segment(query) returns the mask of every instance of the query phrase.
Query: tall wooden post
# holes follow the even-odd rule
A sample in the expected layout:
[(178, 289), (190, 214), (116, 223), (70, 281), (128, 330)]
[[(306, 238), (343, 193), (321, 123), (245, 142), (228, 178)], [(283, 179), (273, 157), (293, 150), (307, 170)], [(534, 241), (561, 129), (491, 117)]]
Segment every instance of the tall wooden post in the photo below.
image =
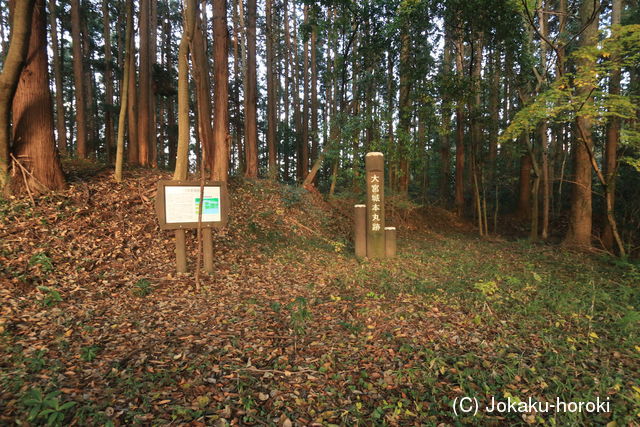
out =
[(366, 257), (367, 253), (366, 242), (366, 205), (362, 204), (354, 205), (354, 239), (355, 253), (356, 257)]
[(367, 198), (367, 257), (372, 258), (385, 258), (385, 223), (384, 200), (384, 157), (382, 153), (376, 152), (372, 152), (365, 155)]

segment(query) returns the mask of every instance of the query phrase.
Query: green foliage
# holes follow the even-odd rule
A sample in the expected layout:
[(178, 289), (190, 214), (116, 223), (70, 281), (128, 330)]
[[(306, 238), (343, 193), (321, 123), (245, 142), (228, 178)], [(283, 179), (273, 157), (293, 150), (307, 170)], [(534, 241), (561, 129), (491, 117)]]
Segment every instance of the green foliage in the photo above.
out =
[(28, 262), (29, 266), (39, 266), (40, 270), (45, 273), (49, 273), (49, 272), (53, 271), (53, 265), (51, 260), (45, 252), (39, 252), (33, 255), (32, 255)]
[(62, 425), (66, 415), (66, 412), (77, 403), (72, 401), (62, 403), (58, 398), (60, 391), (53, 391), (45, 395), (39, 388), (32, 388), (23, 396), (22, 403), (26, 408), (28, 415), (28, 421), (33, 422), (42, 423), (48, 426), (58, 426)]
[(150, 281), (146, 279), (139, 279), (133, 286), (133, 288), (131, 292), (136, 296), (140, 297), (144, 297), (148, 295), (152, 292), (152, 286)]
[(293, 330), (296, 335), (303, 335), (305, 332), (306, 324), (309, 319), (311, 319), (311, 313), (308, 308), (308, 304), (306, 298), (299, 296), (294, 299), (294, 301), (287, 305), (287, 307), (290, 311), (290, 323)]
[(289, 208), (297, 206), (302, 202), (303, 195), (306, 190), (298, 186), (287, 185), (283, 185), (281, 188), (281, 197), (284, 204), (286, 208)]
[[(611, 117), (630, 119), (636, 116), (640, 110), (638, 99), (629, 95), (611, 95), (605, 83), (613, 70), (636, 64), (640, 58), (640, 25), (615, 26), (610, 36), (594, 47), (584, 47), (577, 50), (571, 56), (579, 65), (575, 73), (568, 73), (554, 81), (548, 89), (540, 94), (529, 104), (518, 112), (512, 122), (499, 138), (501, 143), (516, 139), (524, 133), (530, 133), (544, 120), (554, 123), (570, 123), (579, 115), (591, 119), (594, 124), (602, 125)], [(640, 142), (637, 132), (628, 132), (624, 138), (625, 144), (638, 146)], [(591, 89), (586, 97), (584, 93), (585, 88)]]
[(100, 347), (95, 345), (90, 345), (92, 346), (86, 346), (82, 347), (81, 351), (81, 355), (80, 355), (82, 360), (88, 362), (95, 360), (99, 351), (100, 351)]
[(44, 293), (44, 297), (40, 301), (41, 304), (48, 307), (56, 304), (63, 301), (63, 300), (59, 292), (46, 286), (38, 286), (37, 289)]

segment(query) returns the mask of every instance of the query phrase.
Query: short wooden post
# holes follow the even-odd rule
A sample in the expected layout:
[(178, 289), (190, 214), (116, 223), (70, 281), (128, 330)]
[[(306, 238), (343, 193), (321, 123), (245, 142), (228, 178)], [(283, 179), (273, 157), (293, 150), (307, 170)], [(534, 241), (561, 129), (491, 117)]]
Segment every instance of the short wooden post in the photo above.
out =
[(385, 227), (385, 253), (386, 257), (395, 257), (397, 248), (396, 239), (396, 227)]
[(366, 257), (366, 205), (362, 204), (354, 205), (354, 239), (355, 253), (356, 257)]
[(176, 251), (176, 271), (179, 273), (186, 273), (187, 271), (186, 243), (185, 229), (179, 229), (175, 231)]
[(205, 272), (209, 273), (213, 273), (214, 269), (213, 260), (213, 247), (212, 230), (209, 228), (202, 228), (203, 238), (203, 260), (204, 268)]
[(366, 235), (367, 257), (372, 258), (385, 258), (385, 223), (384, 200), (384, 157), (382, 153), (376, 152), (372, 152), (365, 156), (367, 196), (367, 231)]

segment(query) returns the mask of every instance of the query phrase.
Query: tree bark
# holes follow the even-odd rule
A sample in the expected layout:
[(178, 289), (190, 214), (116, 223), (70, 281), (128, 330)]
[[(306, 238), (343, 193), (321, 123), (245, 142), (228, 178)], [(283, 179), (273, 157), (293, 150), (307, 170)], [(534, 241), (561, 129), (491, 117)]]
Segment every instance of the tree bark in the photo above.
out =
[(276, 76), (274, 66), (275, 57), (274, 40), (273, 9), (273, 0), (266, 0), (266, 40), (267, 104), (267, 132), (266, 136), (268, 151), (268, 177), (272, 179), (277, 179), (277, 155), (276, 146), (277, 124), (277, 113), (276, 109), (277, 99)]
[[(455, 184), (455, 204), (458, 217), (462, 218), (464, 214), (464, 166), (465, 162), (464, 139), (464, 102), (458, 99), (456, 107), (456, 161)], [(456, 71), (458, 79), (462, 79), (464, 74), (463, 64), (464, 52), (464, 46), (460, 35), (458, 33), (455, 41), (456, 47)]]
[[(139, 165), (138, 146), (137, 104), (136, 68), (135, 49), (135, 26), (131, 37), (130, 44), (127, 48), (131, 52), (129, 60), (130, 62), (129, 66), (128, 93), (128, 103), (127, 107), (128, 125), (128, 151), (127, 156), (129, 165)], [(132, 14), (135, 15), (134, 6), (132, 6)], [(132, 15), (132, 20), (134, 19)]]
[(139, 95), (137, 116), (138, 136), (138, 163), (142, 166), (151, 166), (150, 127), (150, 95), (151, 89), (150, 66), (150, 0), (140, 0), (139, 22), (140, 36), (140, 43), (139, 60), (140, 64), (139, 77)]
[(411, 38), (409, 32), (409, 22), (403, 22), (400, 36), (401, 46), (399, 71), (400, 75), (399, 96), (399, 114), (397, 154), (399, 159), (398, 163), (397, 190), (399, 194), (406, 197), (408, 193), (409, 175), (408, 146), (410, 139), (410, 132), (412, 113), (411, 108), (410, 95), (412, 83), (410, 75), (411, 47)]
[(190, 49), (191, 51), (193, 75), (196, 87), (197, 113), (198, 133), (206, 166), (212, 174), (213, 168), (214, 156), (213, 133), (211, 118), (212, 116), (211, 95), (211, 84), (209, 74), (209, 61), (207, 55), (207, 49), (205, 41), (205, 31), (202, 26), (204, 22), (200, 19), (200, 15), (196, 10), (194, 34)]
[(227, 53), (228, 37), (226, 7), (226, 0), (214, 0), (213, 6), (214, 44), (214, 86), (215, 90), (214, 107), (214, 127), (213, 131), (214, 155), (214, 160), (212, 174), (212, 180), (227, 182), (228, 177), (229, 155), (229, 122), (228, 99), (228, 58)]
[(71, 16), (72, 38), (73, 68), (75, 91), (76, 115), (76, 151), (79, 158), (83, 159), (87, 158), (88, 154), (87, 137), (88, 139), (87, 126), (87, 117), (85, 103), (86, 98), (84, 77), (83, 55), (81, 34), (80, 7), (79, 0), (71, 0)]
[[(576, 125), (583, 130), (574, 140), (574, 180), (571, 205), (569, 228), (563, 242), (568, 246), (591, 247), (592, 217), (592, 168), (589, 156), (589, 150), (593, 151), (593, 142), (591, 130), (592, 123), (588, 116), (579, 114), (576, 119)], [(599, 14), (600, 1), (583, 1), (580, 8), (580, 19), (584, 30), (580, 36), (579, 45), (583, 47), (593, 46), (597, 43)], [(583, 85), (576, 90), (577, 95), (587, 102), (591, 98), (592, 86), (588, 85)], [(581, 57), (577, 62), (577, 66), (586, 68), (593, 67), (593, 61)], [(595, 12), (595, 19), (591, 19)]]
[(174, 180), (187, 180), (189, 160), (188, 162), (190, 133), (189, 116), (189, 90), (188, 86), (189, 74), (189, 49), (194, 33), (196, 0), (185, 0), (184, 25), (182, 38), (180, 42), (178, 56), (178, 143), (176, 161), (176, 165), (173, 177)]
[(258, 157), (257, 134), (257, 79), (256, 56), (256, 19), (257, 11), (256, 0), (247, 0), (247, 14), (246, 37), (247, 42), (246, 62), (247, 84), (245, 88), (245, 135), (246, 167), (245, 176), (248, 178), (257, 178), (258, 174)]
[(51, 46), (53, 54), (53, 67), (55, 86), (55, 99), (57, 146), (61, 155), (66, 155), (67, 151), (67, 136), (65, 122), (65, 114), (63, 93), (62, 60), (58, 39), (58, 30), (56, 12), (56, 4), (55, 0), (49, 0), (49, 18), (51, 30)]
[(105, 66), (104, 73), (105, 95), (104, 117), (105, 123), (105, 145), (108, 162), (113, 162), (114, 146), (114, 133), (112, 112), (113, 104), (113, 83), (111, 42), (110, 23), (108, 0), (102, 0), (103, 26), (103, 33), (105, 45)]
[[(616, 117), (611, 117), (607, 125), (606, 144), (605, 149), (603, 166), (605, 178), (607, 182), (607, 195), (609, 199), (607, 204), (614, 208), (615, 206), (615, 182), (617, 166), (617, 151), (620, 138), (620, 118)], [(604, 246), (607, 250), (612, 251), (614, 247), (614, 238), (610, 221), (608, 219), (608, 213), (605, 209), (604, 216), (604, 228), (602, 234), (602, 241)], [(620, 95), (621, 73), (620, 67), (612, 71), (609, 84), (609, 93), (612, 95)], [(622, 9), (622, 0), (612, 0), (611, 25), (620, 25)], [(610, 215), (616, 215), (612, 211)]]
[(126, 50), (124, 62), (124, 68), (122, 82), (120, 86), (121, 91), (117, 141), (115, 161), (115, 182), (122, 182), (122, 175), (124, 152), (124, 142), (125, 126), (127, 111), (129, 84), (131, 61), (131, 41), (133, 30), (133, 11), (132, 0), (126, 0), (126, 14), (127, 18), (125, 42)]
[[(47, 52), (46, 21), (45, 0), (36, 0), (31, 18), (31, 28), (26, 62), (22, 70), (13, 101), (12, 109), (13, 125), (13, 155), (30, 174), (22, 175), (29, 191), (41, 191), (62, 189), (65, 183), (60, 161), (55, 145), (54, 131), (53, 108), (49, 84)], [(21, 181), (16, 180), (11, 184), (18, 189)]]
[(9, 5), (13, 10), (12, 14), (13, 18), (10, 44), (5, 58), (0, 76), (0, 192), (9, 191), (9, 180), (11, 117), (11, 107), (25, 62), (29, 48), (32, 16), (34, 8), (34, 0), (20, 1), (15, 5), (15, 0)]
[[(532, 161), (531, 156), (527, 151), (527, 154), (523, 155), (520, 160), (520, 169), (518, 189), (519, 196), (516, 213), (516, 217), (523, 220), (530, 218), (531, 210), (531, 179)], [(526, 138), (529, 136), (522, 136), (522, 138)]]
[[(450, 100), (447, 89), (442, 89), (442, 130), (440, 148), (441, 162), (440, 185), (440, 198), (444, 206), (447, 206), (450, 199), (449, 186), (451, 162), (450, 158), (451, 154), (450, 128), (451, 126), (451, 107)], [(448, 31), (445, 32), (445, 43), (443, 55), (443, 73), (444, 79), (451, 79), (451, 39)]]

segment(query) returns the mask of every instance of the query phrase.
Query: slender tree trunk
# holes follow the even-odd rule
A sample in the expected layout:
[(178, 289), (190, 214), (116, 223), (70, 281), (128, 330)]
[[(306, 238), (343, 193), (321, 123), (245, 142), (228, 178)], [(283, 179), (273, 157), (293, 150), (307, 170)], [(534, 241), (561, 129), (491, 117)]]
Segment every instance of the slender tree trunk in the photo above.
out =
[(174, 180), (186, 180), (188, 175), (188, 161), (190, 133), (189, 116), (189, 90), (188, 86), (189, 74), (189, 47), (193, 38), (195, 23), (195, 16), (196, 0), (185, 0), (184, 25), (182, 38), (180, 42), (178, 56), (178, 145), (177, 150), (176, 165), (173, 177)]
[[(571, 246), (591, 247), (592, 218), (592, 168), (589, 156), (589, 150), (593, 151), (593, 141), (591, 131), (591, 119), (586, 115), (577, 115), (576, 124), (583, 130), (574, 141), (574, 177), (569, 228), (565, 237), (564, 243)], [(583, 47), (593, 46), (597, 43), (599, 16), (595, 10), (599, 9), (601, 3), (597, 0), (595, 2), (584, 1), (580, 8), (580, 19), (584, 30), (580, 36), (579, 45)], [(585, 85), (577, 88), (577, 95), (588, 101), (591, 96), (592, 86)], [(577, 61), (577, 66), (588, 68), (594, 66), (593, 61), (586, 58), (582, 58)], [(589, 23), (594, 13), (596, 13), (596, 17)]]
[[(62, 189), (65, 185), (64, 177), (55, 144), (54, 131), (53, 108), (49, 86), (46, 27), (46, 8), (44, 0), (36, 0), (31, 17), (31, 28), (27, 56), (13, 100), (12, 108), (13, 126), (13, 155), (22, 166), (17, 166), (24, 172), (23, 181), (15, 180), (12, 184), (16, 189), (24, 182), (28, 191), (41, 191)], [(23, 171), (23, 166), (29, 173)]]
[(202, 26), (203, 22), (200, 18), (200, 14), (196, 12), (196, 20), (193, 38), (190, 50), (191, 50), (193, 75), (196, 87), (196, 96), (198, 108), (197, 121), (198, 125), (197, 129), (203, 152), (205, 163), (211, 174), (213, 170), (214, 155), (213, 132), (211, 118), (212, 116), (211, 95), (211, 86), (209, 74), (209, 61), (207, 55), (205, 40), (205, 31)]
[(154, 69), (157, 63), (157, 52), (158, 48), (157, 39), (157, 31), (158, 23), (157, 10), (158, 0), (150, 0), (150, 12), (149, 29), (150, 33), (149, 60), (149, 74), (150, 78), (149, 87), (149, 109), (150, 113), (149, 122), (149, 150), (150, 156), (149, 163), (152, 168), (158, 168), (158, 146), (157, 133), (158, 129), (157, 116), (157, 110), (154, 77)]
[(275, 57), (274, 42), (273, 7), (273, 0), (266, 0), (266, 57), (267, 79), (267, 132), (266, 136), (268, 151), (268, 172), (269, 178), (273, 179), (277, 178), (277, 154), (276, 147), (277, 125), (277, 99), (276, 76), (274, 66)]
[(247, 47), (246, 62), (247, 84), (245, 88), (245, 135), (246, 167), (245, 176), (249, 178), (257, 178), (258, 174), (258, 156), (257, 133), (257, 79), (256, 56), (256, 19), (257, 11), (256, 0), (247, 0), (247, 22), (246, 31)]
[[(462, 218), (464, 214), (464, 166), (465, 162), (464, 141), (464, 102), (458, 99), (456, 107), (456, 161), (455, 184), (455, 204), (458, 217)], [(464, 71), (463, 67), (464, 49), (463, 41), (458, 34), (455, 41), (456, 47), (456, 72), (459, 79), (463, 79)]]
[(242, 64), (245, 56), (245, 46), (241, 39), (242, 36), (240, 28), (244, 26), (240, 21), (242, 10), (241, 0), (234, 0), (233, 9), (233, 16), (234, 38), (233, 46), (234, 64), (234, 73), (235, 89), (233, 94), (234, 110), (234, 127), (235, 143), (238, 160), (238, 171), (244, 171), (246, 162), (244, 158), (243, 133), (243, 122), (241, 118), (240, 95), (240, 81), (246, 88), (245, 68)]
[[(134, 165), (139, 165), (138, 135), (137, 114), (136, 67), (135, 50), (135, 25), (134, 27), (134, 32), (131, 37), (129, 49), (131, 53), (130, 56), (128, 87), (128, 103), (127, 107), (128, 125), (128, 151), (127, 155), (129, 164)], [(135, 14), (134, 9), (132, 9), (133, 16)]]
[(133, 11), (132, 0), (126, 0), (126, 12), (127, 18), (125, 42), (126, 50), (124, 62), (124, 69), (122, 81), (120, 86), (121, 90), (120, 108), (118, 124), (118, 129), (115, 162), (115, 182), (122, 182), (122, 174), (124, 154), (124, 139), (129, 87), (128, 81), (130, 77), (131, 55), (131, 41), (133, 30)]
[(55, 84), (56, 125), (57, 141), (58, 149), (61, 155), (66, 155), (67, 151), (67, 138), (65, 122), (65, 114), (63, 94), (62, 59), (58, 39), (58, 30), (56, 14), (56, 4), (55, 0), (49, 0), (49, 18), (51, 30), (51, 47), (53, 54), (53, 68)]
[(397, 181), (397, 191), (402, 195), (406, 197), (408, 193), (409, 176), (408, 145), (410, 138), (411, 116), (412, 116), (410, 96), (412, 82), (410, 77), (411, 45), (411, 38), (409, 32), (408, 23), (403, 23), (400, 36), (401, 41), (400, 62), (399, 71), (400, 75), (399, 98), (398, 150), (399, 161), (398, 163), (399, 167)]
[(80, 5), (79, 0), (71, 0), (71, 16), (72, 38), (73, 69), (75, 88), (76, 120), (76, 149), (78, 157), (83, 159), (88, 157), (87, 132), (87, 117), (85, 103), (86, 95), (85, 91), (83, 57), (80, 14)]
[[(309, 40), (303, 42), (303, 61), (302, 72), (303, 94), (303, 100), (301, 122), (301, 133), (302, 137), (299, 150), (301, 159), (300, 166), (299, 178), (303, 180), (307, 177), (309, 170), (309, 93), (308, 89), (309, 85)], [(307, 25), (308, 21), (308, 6), (304, 5), (304, 25)]]
[[(606, 204), (614, 208), (615, 206), (615, 184), (617, 164), (617, 152), (620, 135), (620, 118), (616, 117), (611, 117), (607, 125), (607, 135), (603, 166), (604, 171), (607, 184), (607, 190), (606, 195), (609, 199)], [(602, 241), (604, 246), (607, 250), (612, 251), (614, 247), (614, 238), (610, 221), (608, 219), (608, 215), (615, 215), (615, 213), (604, 211), (604, 228), (602, 234)], [(612, 95), (620, 95), (621, 72), (620, 68), (616, 68), (612, 72), (609, 84), (609, 93)], [(620, 25), (622, 8), (622, 0), (612, 0), (611, 26)]]
[[(450, 199), (449, 186), (451, 162), (450, 158), (451, 154), (450, 130), (451, 126), (451, 102), (446, 89), (442, 89), (442, 131), (440, 149), (441, 159), (440, 194), (440, 198), (444, 206), (447, 206)], [(445, 35), (445, 43), (443, 55), (443, 74), (446, 78), (450, 78), (451, 70), (451, 40), (448, 30)]]
[(227, 182), (228, 177), (229, 155), (229, 122), (228, 99), (228, 58), (227, 53), (228, 37), (226, 7), (226, 0), (214, 0), (213, 6), (214, 44), (214, 86), (215, 90), (214, 107), (214, 127), (213, 131), (214, 155), (214, 160), (212, 174), (212, 180)]
[(140, 47), (139, 58), (140, 62), (139, 79), (139, 95), (137, 116), (138, 136), (138, 163), (142, 166), (150, 166), (151, 162), (150, 129), (150, 92), (151, 88), (150, 67), (150, 0), (140, 0), (139, 22), (140, 36)]
[[(95, 94), (96, 92), (95, 75), (93, 71), (91, 60), (92, 56), (88, 26), (87, 17), (81, 15), (81, 31), (82, 41), (84, 84), (85, 107), (86, 115), (90, 118), (87, 122), (87, 131), (88, 135), (87, 144), (87, 151), (89, 156), (96, 158), (98, 151), (98, 125), (97, 107)], [(81, 10), (85, 10), (84, 1), (81, 4)]]
[(104, 115), (105, 121), (105, 145), (108, 162), (113, 162), (114, 148), (114, 133), (112, 112), (113, 104), (113, 83), (111, 43), (110, 22), (108, 0), (102, 0), (103, 26), (103, 34), (105, 42), (105, 66), (104, 73), (105, 95)]
[(316, 160), (318, 155), (319, 145), (318, 118), (318, 103), (317, 82), (318, 78), (316, 52), (317, 54), (317, 25), (312, 25), (310, 52), (311, 72), (310, 86), (311, 106), (311, 118), (310, 122), (311, 126), (311, 149), (310, 158), (312, 162)]
[(291, 55), (289, 23), (288, 0), (284, 0), (283, 8), (284, 10), (284, 24), (285, 52), (283, 56), (284, 70), (284, 89), (283, 93), (284, 115), (284, 129), (282, 138), (283, 142), (282, 145), (284, 153), (283, 168), (283, 173), (282, 180), (286, 183), (289, 179), (289, 163), (290, 157), (288, 154), (290, 135), (290, 115), (289, 111), (290, 101), (290, 87), (289, 62)]

